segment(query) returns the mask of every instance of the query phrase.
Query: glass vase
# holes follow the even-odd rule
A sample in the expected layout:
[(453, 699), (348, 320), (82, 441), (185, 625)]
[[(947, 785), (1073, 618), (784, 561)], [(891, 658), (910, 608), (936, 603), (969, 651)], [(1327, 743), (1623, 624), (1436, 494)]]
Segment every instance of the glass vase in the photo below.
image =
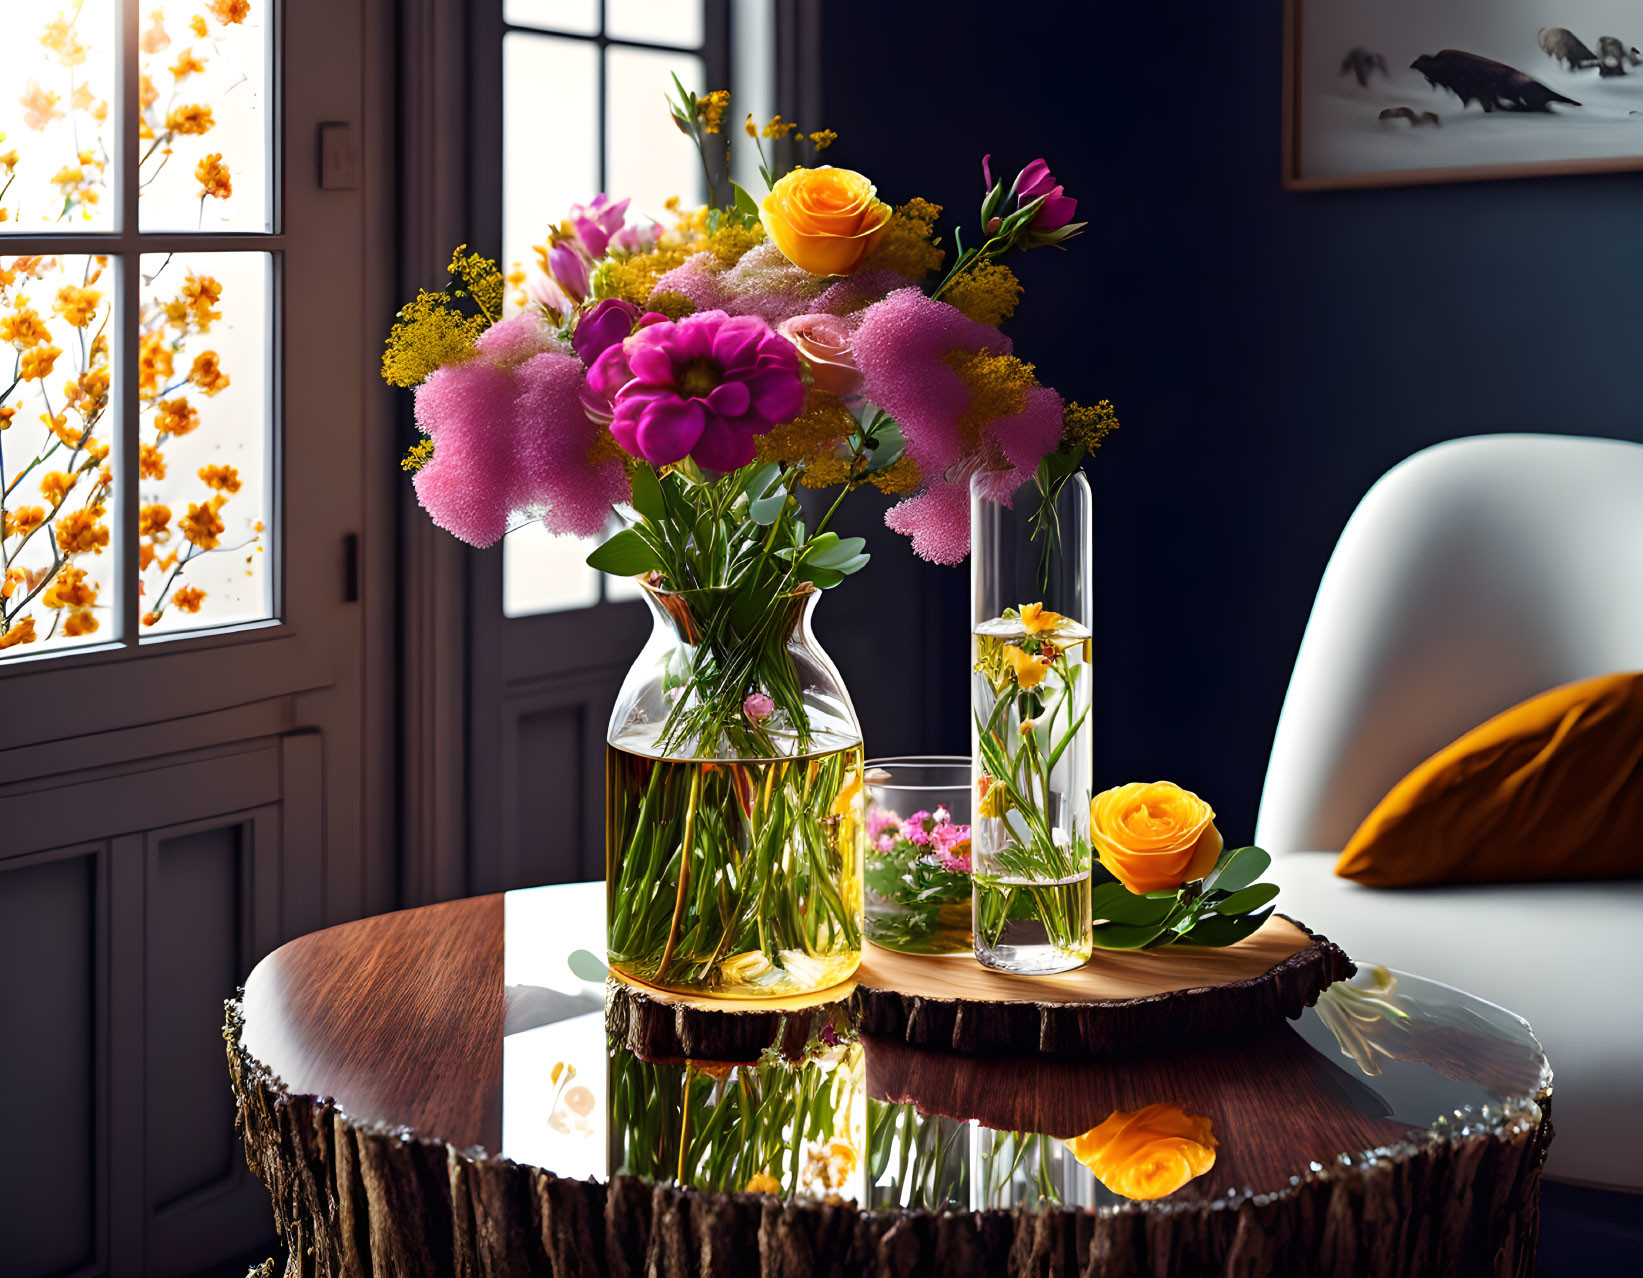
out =
[(932, 955), (965, 954), (971, 952), (970, 760), (963, 756), (913, 756), (870, 760), (867, 764), (867, 835), (865, 889), (865, 934), (874, 944), (906, 953)]
[(864, 826), (863, 757), (859, 724), (837, 669), (813, 636), (810, 620), (820, 593), (810, 586), (749, 605), (747, 595), (710, 589), (671, 593), (646, 584), (643, 591), (654, 618), (652, 636), (630, 669), (616, 700), (607, 736), (606, 870), (609, 966), (636, 981), (681, 993), (740, 1000), (783, 997), (825, 989), (849, 978), (861, 960)]
[(1089, 809), (1093, 763), (1091, 711), (1091, 493), (1083, 475), (1076, 472), (1045, 496), (1033, 480), (1011, 493), (997, 492), (998, 474), (983, 472), (971, 481), (972, 551), (972, 764), (976, 798), (972, 840), (974, 953), (983, 965), (1016, 973), (1041, 974), (1070, 970), (1088, 961), (1092, 952)]

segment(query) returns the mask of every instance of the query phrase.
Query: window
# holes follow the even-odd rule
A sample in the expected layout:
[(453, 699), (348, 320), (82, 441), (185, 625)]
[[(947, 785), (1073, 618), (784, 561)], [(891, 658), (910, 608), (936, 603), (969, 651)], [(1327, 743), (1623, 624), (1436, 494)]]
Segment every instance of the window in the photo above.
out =
[[(688, 205), (705, 199), (705, 185), (694, 150), (675, 130), (664, 102), (673, 75), (698, 92), (730, 86), (740, 120), (749, 110), (765, 119), (772, 111), (772, 0), (503, 0), (503, 110), (502, 243), (505, 263), (530, 268), (550, 223), (600, 191), (631, 199), (629, 220), (667, 218), (663, 202), (675, 194)], [(634, 585), (598, 574), (583, 562), (594, 541), (552, 537), (535, 523), (510, 533), (503, 547), (503, 612), (509, 617), (579, 608), (638, 595)], [(735, 174), (745, 186), (758, 167), (749, 147), (736, 150)]]
[(0, 491), (0, 661), (12, 662), (99, 646), (118, 650), (194, 632), (268, 620), (275, 615), (273, 321), (282, 239), (275, 224), (270, 67), (275, 5), (267, 0), (68, 0), (62, 5), (0, 5), (0, 49), (6, 50), (8, 91), (0, 101)]

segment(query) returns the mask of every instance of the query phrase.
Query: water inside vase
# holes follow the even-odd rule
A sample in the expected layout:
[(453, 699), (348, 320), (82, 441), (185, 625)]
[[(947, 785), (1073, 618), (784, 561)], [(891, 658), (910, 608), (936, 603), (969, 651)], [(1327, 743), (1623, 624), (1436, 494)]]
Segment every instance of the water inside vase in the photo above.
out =
[(611, 967), (636, 980), (678, 992), (747, 999), (782, 997), (823, 989), (850, 978), (860, 961), (864, 846), (863, 752), (858, 742), (781, 758), (722, 760), (664, 758), (614, 745), (607, 746), (607, 842), (608, 950)]

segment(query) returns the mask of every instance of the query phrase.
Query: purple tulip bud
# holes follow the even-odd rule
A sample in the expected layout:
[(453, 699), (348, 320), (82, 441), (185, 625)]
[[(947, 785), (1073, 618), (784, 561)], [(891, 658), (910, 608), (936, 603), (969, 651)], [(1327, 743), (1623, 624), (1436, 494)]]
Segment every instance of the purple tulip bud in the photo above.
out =
[(600, 302), (580, 320), (572, 337), (572, 345), (585, 366), (591, 368), (598, 356), (630, 335), (639, 316), (639, 307), (624, 299), (609, 298)]
[(586, 259), (570, 243), (560, 242), (549, 250), (549, 272), (566, 294), (579, 303), (585, 300), (589, 291), (589, 273)]
[(991, 158), (990, 153), (983, 157), (982, 164), (984, 180), (984, 190), (991, 190), (994, 184), (990, 171), (990, 160)]
[(1044, 202), (1031, 225), (1033, 230), (1044, 231), (1059, 229), (1073, 220), (1077, 202), (1064, 194), (1064, 188), (1056, 182), (1045, 160), (1040, 157), (1031, 162), (1018, 174), (1014, 188), (1019, 208), (1043, 196)]

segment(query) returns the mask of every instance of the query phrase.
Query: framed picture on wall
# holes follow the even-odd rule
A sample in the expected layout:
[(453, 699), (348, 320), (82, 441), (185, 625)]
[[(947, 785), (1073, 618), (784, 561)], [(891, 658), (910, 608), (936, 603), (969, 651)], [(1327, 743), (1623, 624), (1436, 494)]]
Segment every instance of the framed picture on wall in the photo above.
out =
[(1360, 187), (1643, 168), (1643, 3), (1633, 0), (1396, 0), (1285, 0), (1284, 186), (1293, 189)]

